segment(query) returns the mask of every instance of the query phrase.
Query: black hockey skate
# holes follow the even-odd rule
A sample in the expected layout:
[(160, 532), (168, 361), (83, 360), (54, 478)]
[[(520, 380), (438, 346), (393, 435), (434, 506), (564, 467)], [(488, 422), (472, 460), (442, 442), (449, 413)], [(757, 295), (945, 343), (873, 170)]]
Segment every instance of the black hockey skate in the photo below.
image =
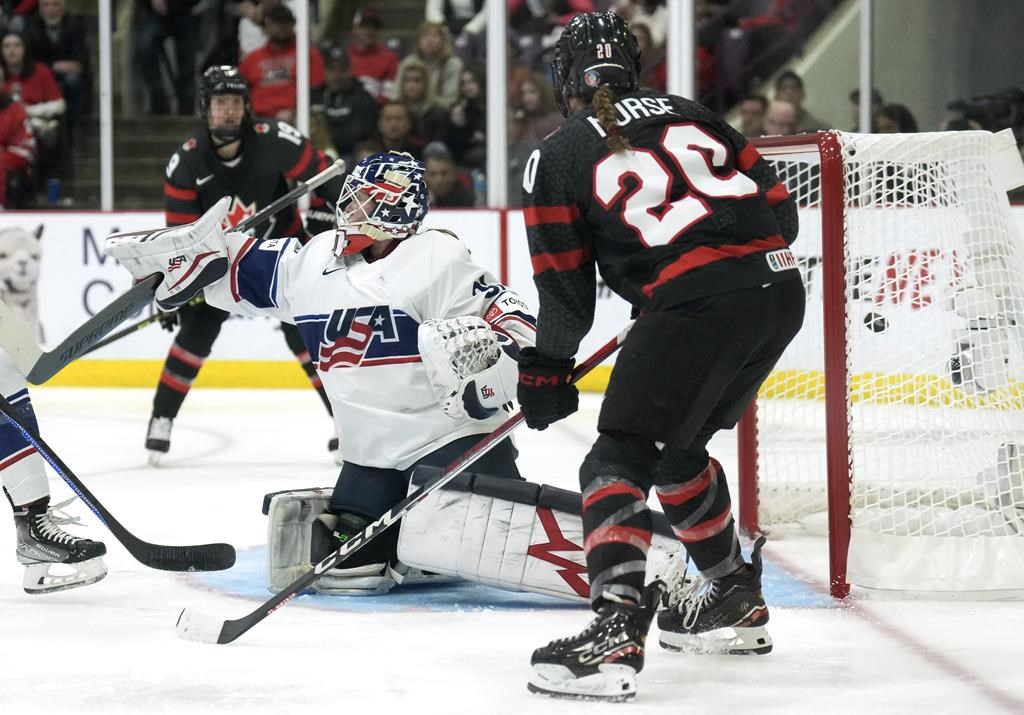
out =
[[(14, 514), (17, 533), (17, 543), (16, 550), (18, 561), (26, 566), (23, 582), (24, 590), (30, 594), (48, 593), (87, 585), (97, 582), (106, 575), (107, 569), (101, 557), (107, 552), (104, 543), (74, 536), (61, 528), (62, 524), (79, 523), (77, 519), (55, 515), (55, 510), (67, 504), (70, 500), (49, 508), (47, 498), (16, 510)], [(50, 568), (62, 564), (64, 574)]]
[(150, 420), (145, 443), (145, 447), (149, 452), (148, 461), (151, 466), (157, 466), (170, 447), (170, 437), (174, 419), (167, 417), (159, 417), (153, 416)]
[(755, 542), (751, 555), (751, 563), (740, 571), (721, 578), (708, 580), (699, 576), (687, 578), (685, 571), (671, 581), (662, 601), (664, 608), (658, 613), (657, 620), (660, 633), (659, 644), (668, 650), (695, 653), (726, 654), (766, 654), (772, 650), (772, 641), (765, 627), (769, 620), (769, 612), (761, 590), (762, 559), (760, 553), (766, 538), (761, 537)]
[(636, 693), (636, 674), (643, 669), (645, 640), (663, 585), (659, 580), (645, 588), (642, 605), (622, 604), (605, 604), (594, 619), (579, 635), (556, 640), (534, 651), (531, 660), (532, 672), (528, 685), (530, 692), (562, 698), (610, 702), (620, 702), (633, 698)]

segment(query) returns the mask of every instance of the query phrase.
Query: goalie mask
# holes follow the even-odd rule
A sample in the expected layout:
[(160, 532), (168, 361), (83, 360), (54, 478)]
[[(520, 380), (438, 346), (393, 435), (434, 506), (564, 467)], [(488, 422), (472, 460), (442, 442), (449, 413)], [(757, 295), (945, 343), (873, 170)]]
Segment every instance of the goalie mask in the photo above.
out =
[(415, 233), (428, 210), (428, 193), (424, 178), (425, 169), (422, 163), (406, 153), (385, 152), (367, 157), (357, 164), (346, 178), (336, 205), (337, 229), (334, 253), (339, 257), (358, 253), (371, 246), (374, 242), (405, 238)]
[[(230, 143), (240, 138), (246, 125), (250, 122), (252, 113), (250, 96), (248, 83), (237, 67), (226, 65), (209, 67), (203, 74), (199, 84), (199, 102), (201, 116), (216, 146)], [(214, 126), (210, 126), (210, 120), (212, 97), (221, 95), (238, 95), (243, 99), (244, 113), (238, 122), (223, 121)]]
[(563, 116), (568, 117), (572, 111), (568, 101), (575, 96), (588, 102), (600, 85), (607, 85), (621, 92), (635, 91), (639, 88), (640, 52), (637, 40), (621, 17), (611, 12), (593, 12), (575, 16), (564, 28), (555, 46), (551, 72), (556, 102)]

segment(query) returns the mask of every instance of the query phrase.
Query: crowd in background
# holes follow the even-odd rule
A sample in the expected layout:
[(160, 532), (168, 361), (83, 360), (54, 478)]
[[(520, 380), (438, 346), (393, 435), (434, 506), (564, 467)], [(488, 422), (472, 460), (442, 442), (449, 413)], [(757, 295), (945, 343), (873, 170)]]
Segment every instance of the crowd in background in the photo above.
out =
[[(352, 162), (383, 149), (405, 151), (427, 162), (433, 204), (444, 208), (482, 204), (486, 163), (485, 0), (425, 0), (423, 15), (408, 22), (416, 31), (385, 27), (379, 6), (310, 0), (313, 38), (309, 56), (313, 139), (324, 151)], [(295, 51), (296, 0), (120, 0), (132, 4), (132, 52), (146, 95), (146, 114), (195, 116), (198, 73), (213, 64), (237, 64), (251, 85), (253, 112), (294, 122), (296, 102)], [(10, 137), (1, 137), (7, 157), (0, 165), (1, 204), (10, 207), (32, 201), (51, 176), (60, 176), (80, 135), (82, 118), (91, 115), (93, 80), (84, 20), (65, 11), (65, 0), (0, 0), (0, 69), (3, 77), (0, 128), (11, 127)], [(851, 118), (817, 117), (808, 112), (805, 85), (796, 71), (778, 71), (800, 51), (813, 30), (826, 19), (839, 0), (696, 0), (697, 90), (700, 100), (723, 115), (730, 113), (743, 135), (790, 134), (833, 128), (857, 130), (858, 91), (850, 93)], [(563, 120), (556, 109), (548, 73), (554, 43), (564, 23), (576, 13), (609, 8), (624, 16), (638, 39), (643, 60), (642, 86), (663, 92), (666, 88), (665, 28), (668, 20), (665, 0), (508, 0), (509, 185), (514, 187), (533, 148)], [(911, 111), (901, 103), (886, 103), (877, 90), (872, 92), (872, 132), (913, 132), (919, 129)], [(29, 136), (17, 136), (19, 109), (28, 117)], [(774, 76), (772, 96), (755, 92)]]

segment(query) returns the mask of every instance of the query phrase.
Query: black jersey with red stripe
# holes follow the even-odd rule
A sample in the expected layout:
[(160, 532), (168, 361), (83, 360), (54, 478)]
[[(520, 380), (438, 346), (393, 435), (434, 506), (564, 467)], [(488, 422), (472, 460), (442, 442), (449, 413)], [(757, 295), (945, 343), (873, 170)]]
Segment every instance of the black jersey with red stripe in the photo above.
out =
[[(281, 121), (256, 117), (243, 130), (241, 155), (234, 161), (225, 163), (216, 155), (206, 131), (189, 138), (171, 158), (167, 166), (164, 189), (166, 225), (179, 225), (193, 221), (225, 195), (233, 198), (226, 218), (232, 227), (289, 191), (288, 180), (307, 180), (327, 167), (331, 161), (295, 128)], [(314, 190), (307, 221), (309, 233), (314, 234), (334, 227), (334, 206), (344, 181), (337, 177)], [(258, 238), (299, 237), (304, 243), (307, 236), (294, 203), (254, 229)]]
[(523, 206), (535, 281), (540, 295), (537, 350), (553, 357), (571, 357), (592, 325), (595, 301), (596, 268), (611, 289), (641, 311), (666, 309), (708, 295), (791, 279), (799, 275), (788, 247), (796, 237), (798, 224), (795, 204), (769, 163), (737, 132), (701, 104), (677, 96), (643, 91), (622, 95), (616, 102), (620, 131), (630, 141), (631, 151), (615, 153), (610, 148), (592, 107), (578, 111), (544, 141), (528, 160), (523, 177)]

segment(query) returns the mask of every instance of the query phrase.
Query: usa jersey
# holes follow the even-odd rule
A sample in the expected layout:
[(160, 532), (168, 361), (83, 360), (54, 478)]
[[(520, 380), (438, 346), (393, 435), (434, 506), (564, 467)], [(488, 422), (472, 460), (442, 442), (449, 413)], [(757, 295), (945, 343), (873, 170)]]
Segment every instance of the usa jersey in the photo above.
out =
[[(207, 132), (203, 131), (188, 139), (170, 159), (166, 169), (165, 196), (166, 223), (170, 226), (192, 222), (224, 196), (233, 197), (226, 220), (230, 229), (289, 191), (288, 180), (307, 180), (328, 167), (329, 159), (295, 128), (282, 121), (257, 117), (245, 124), (242, 136), (242, 153), (236, 162), (224, 163), (215, 152)], [(317, 233), (333, 226), (334, 206), (344, 181), (340, 176), (316, 188), (310, 202), (310, 233)], [(265, 238), (306, 235), (295, 204), (285, 208), (254, 229), (257, 236)]]
[(389, 255), (369, 263), (360, 255), (338, 260), (333, 253), (335, 231), (320, 233), (303, 248), (296, 239), (259, 240), (236, 233), (228, 234), (229, 274), (205, 290), (206, 302), (225, 310), (248, 315), (268, 315), (297, 326), (313, 360), (332, 406), (345, 461), (369, 467), (405, 469), (424, 456), (458, 438), (492, 431), (508, 417), (500, 411), (487, 420), (453, 419), (442, 412), (428, 380), (418, 348), (417, 330), (424, 320), (479, 315), (496, 331), (509, 336), (521, 347), (532, 346), (536, 320), (522, 299), (487, 271), (474, 264), (466, 247), (447, 231), (428, 230), (401, 241)]
[(560, 358), (572, 357), (592, 324), (595, 300), (595, 264), (608, 286), (640, 311), (667, 309), (703, 296), (791, 279), (799, 275), (788, 247), (797, 234), (796, 206), (770, 166), (744, 138), (701, 104), (675, 96), (645, 91), (626, 94), (615, 103), (620, 129), (633, 149), (623, 153), (613, 153), (592, 108), (578, 111), (543, 141), (527, 162), (523, 179), (523, 206), (535, 281), (540, 298), (537, 347), (542, 354)]

